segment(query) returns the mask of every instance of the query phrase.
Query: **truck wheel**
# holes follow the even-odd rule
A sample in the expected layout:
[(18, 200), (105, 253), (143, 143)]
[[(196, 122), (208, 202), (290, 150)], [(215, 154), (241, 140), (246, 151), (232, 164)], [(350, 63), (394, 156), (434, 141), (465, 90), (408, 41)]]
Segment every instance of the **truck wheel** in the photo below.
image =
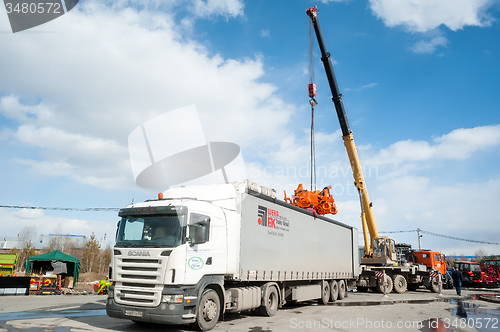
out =
[(321, 298), (321, 302), (323, 305), (327, 305), (329, 301), (330, 297), (330, 286), (328, 282), (326, 281), (322, 281), (322, 289)]
[(452, 280), (450, 279), (449, 278), (447, 283), (448, 289), (454, 289), (454, 285)]
[(399, 274), (397, 274), (393, 276), (393, 291), (400, 294), (405, 293), (407, 289), (407, 283), (406, 279), (403, 275)]
[(338, 299), (341, 300), (345, 297), (346, 293), (346, 286), (344, 280), (339, 280), (338, 283)]
[(441, 277), (440, 275), (436, 278), (432, 278), (434, 279), (430, 280), (430, 285), (429, 289), (430, 291), (435, 293), (439, 293), (439, 288), (441, 283), (441, 289), (442, 287)]
[(379, 280), (377, 283), (377, 291), (381, 293), (384, 293), (384, 285), (385, 283), (386, 288), (386, 292), (387, 294), (391, 292), (392, 292), (393, 286), (392, 278), (388, 275), (386, 274), (384, 277), (384, 283), (380, 282)]
[(264, 299), (264, 303), (265, 304), (260, 307), (259, 308), (259, 313), (263, 316), (265, 316), (270, 317), (275, 315), (278, 305), (278, 293), (275, 287), (274, 286), (271, 286), (267, 287)]
[(336, 280), (332, 280), (330, 284), (330, 298), (332, 302), (335, 302), (338, 298), (339, 289), (338, 288), (338, 284)]
[(196, 321), (193, 325), (194, 328), (201, 331), (207, 331), (213, 329), (217, 323), (219, 318), (220, 312), (220, 300), (218, 295), (215, 291), (211, 289), (206, 289), (203, 293), (200, 300), (197, 313), (197, 317)]

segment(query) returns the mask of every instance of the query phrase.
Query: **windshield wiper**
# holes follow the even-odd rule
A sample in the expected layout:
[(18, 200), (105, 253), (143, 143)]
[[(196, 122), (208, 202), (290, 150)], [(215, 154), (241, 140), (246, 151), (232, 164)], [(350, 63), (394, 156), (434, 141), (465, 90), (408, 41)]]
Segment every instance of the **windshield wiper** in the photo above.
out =
[(118, 247), (122, 246), (120, 247), (137, 247), (137, 245), (135, 243), (131, 242), (118, 242), (117, 245)]
[(146, 244), (140, 246), (142, 247), (151, 248), (160, 248), (164, 246), (160, 244), (155, 243), (157, 244), (153, 244), (154, 243), (150, 244)]

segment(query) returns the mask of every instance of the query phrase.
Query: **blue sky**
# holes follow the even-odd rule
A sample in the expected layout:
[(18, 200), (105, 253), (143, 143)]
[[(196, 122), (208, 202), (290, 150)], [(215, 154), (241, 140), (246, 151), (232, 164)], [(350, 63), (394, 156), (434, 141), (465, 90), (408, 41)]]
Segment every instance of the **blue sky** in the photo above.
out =
[[(288, 193), (300, 182), (310, 183), (298, 170), (308, 168), (310, 112), (307, 94), (308, 73), (307, 8), (317, 4), (324, 38), (332, 59), (367, 180), (379, 230), (409, 230), (419, 228), (456, 237), (491, 242), (500, 240), (496, 206), (500, 197), (498, 168), (500, 145), (499, 83), (500, 69), (500, 5), (492, 0), (404, 0), (298, 1), (188, 0), (184, 1), (82, 1), (68, 14), (44, 25), (12, 35), (5, 10), (0, 8), (0, 58), (0, 142), (1, 146), (0, 205), (56, 206), (61, 207), (122, 207), (131, 202), (156, 197), (156, 191), (138, 188), (135, 184), (128, 156), (127, 138), (134, 128), (157, 115), (195, 103), (208, 141), (229, 141), (240, 145), (250, 179), (276, 189), (280, 197), (284, 187)], [(315, 74), (319, 104), (316, 108), (317, 167), (322, 166), (317, 184), (334, 185), (339, 212), (334, 218), (360, 228), (358, 204), (331, 97), (315, 40)], [(117, 219), (115, 212), (80, 212), (0, 209), (3, 236), (16, 236), (24, 226), (36, 225), (38, 233), (53, 233), (59, 225), (62, 232), (112, 238)], [(500, 246), (462, 242), (424, 235), (423, 246), (451, 254), (474, 254), (480, 247), (490, 254), (500, 253)], [(417, 245), (415, 233), (393, 234), (396, 241)]]

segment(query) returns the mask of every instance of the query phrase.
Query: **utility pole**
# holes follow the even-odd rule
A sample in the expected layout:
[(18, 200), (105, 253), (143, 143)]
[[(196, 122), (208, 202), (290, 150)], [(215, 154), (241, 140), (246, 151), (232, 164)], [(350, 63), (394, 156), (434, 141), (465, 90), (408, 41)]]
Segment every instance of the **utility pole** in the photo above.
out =
[(417, 228), (418, 240), (419, 251), (421, 251), (422, 250), (421, 245), (421, 239), (422, 235), (420, 235), (420, 230), (421, 232), (420, 228)]

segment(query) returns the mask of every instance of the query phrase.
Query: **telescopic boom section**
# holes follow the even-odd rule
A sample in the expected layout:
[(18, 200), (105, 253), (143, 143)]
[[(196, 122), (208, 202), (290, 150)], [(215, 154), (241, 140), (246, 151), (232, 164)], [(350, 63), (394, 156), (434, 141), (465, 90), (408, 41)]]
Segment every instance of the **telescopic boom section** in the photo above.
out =
[[(327, 52), (317, 17), (317, 7), (315, 6), (310, 8), (306, 11), (309, 17), (311, 18), (321, 53), (321, 59), (324, 66), (331, 91), (333, 101), (339, 121), (342, 132), (344, 142), (350, 162), (356, 187), (360, 196), (362, 214), (361, 214), (363, 226), (365, 246), (365, 254), (368, 255), (372, 252), (370, 248), (374, 238), (379, 238), (378, 232), (372, 210), (360, 163), (355, 144), (353, 138), (353, 134), (350, 128), (344, 107), (342, 99), (335, 76), (329, 53)], [(368, 238), (366, 227), (370, 235), (370, 241)]]

